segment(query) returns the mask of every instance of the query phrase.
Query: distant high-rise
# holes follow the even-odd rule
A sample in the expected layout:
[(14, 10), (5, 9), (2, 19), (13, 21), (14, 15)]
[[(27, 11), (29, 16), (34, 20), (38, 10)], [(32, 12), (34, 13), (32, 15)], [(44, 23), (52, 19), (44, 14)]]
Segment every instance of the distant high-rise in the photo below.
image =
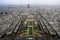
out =
[(29, 9), (29, 5), (28, 3), (28, 7)]

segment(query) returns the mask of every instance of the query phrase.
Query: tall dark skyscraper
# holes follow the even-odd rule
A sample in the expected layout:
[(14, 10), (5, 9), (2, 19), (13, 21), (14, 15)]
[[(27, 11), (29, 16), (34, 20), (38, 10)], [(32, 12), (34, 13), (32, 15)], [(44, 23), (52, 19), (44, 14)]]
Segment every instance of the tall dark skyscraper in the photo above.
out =
[(28, 7), (29, 9), (29, 5), (28, 3)]

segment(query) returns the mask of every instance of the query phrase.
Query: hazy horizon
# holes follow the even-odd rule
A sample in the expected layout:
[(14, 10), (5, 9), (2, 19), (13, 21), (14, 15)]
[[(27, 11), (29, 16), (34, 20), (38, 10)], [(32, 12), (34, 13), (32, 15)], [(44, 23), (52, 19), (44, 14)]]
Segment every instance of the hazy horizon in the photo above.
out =
[(37, 5), (60, 5), (60, 0), (0, 0), (0, 5), (17, 5), (24, 4), (27, 5), (25, 4)]

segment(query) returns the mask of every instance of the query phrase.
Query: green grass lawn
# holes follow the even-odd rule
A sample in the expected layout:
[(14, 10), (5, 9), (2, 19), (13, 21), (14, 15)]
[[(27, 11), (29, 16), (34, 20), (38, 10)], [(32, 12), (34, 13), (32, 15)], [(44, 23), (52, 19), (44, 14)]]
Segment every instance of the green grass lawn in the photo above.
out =
[(31, 20), (28, 24), (29, 31), (29, 35), (32, 35), (32, 29), (33, 25)]
[(32, 35), (32, 27), (29, 27), (29, 35)]

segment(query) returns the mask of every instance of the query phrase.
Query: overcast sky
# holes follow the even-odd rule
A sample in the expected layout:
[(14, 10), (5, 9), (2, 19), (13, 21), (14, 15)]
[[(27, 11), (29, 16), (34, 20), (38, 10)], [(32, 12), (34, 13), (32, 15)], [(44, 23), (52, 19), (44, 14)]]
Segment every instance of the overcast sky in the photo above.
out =
[(0, 0), (0, 4), (17, 4), (15, 5), (24, 4), (43, 4), (46, 5), (44, 4), (53, 5), (60, 5), (60, 0)]

